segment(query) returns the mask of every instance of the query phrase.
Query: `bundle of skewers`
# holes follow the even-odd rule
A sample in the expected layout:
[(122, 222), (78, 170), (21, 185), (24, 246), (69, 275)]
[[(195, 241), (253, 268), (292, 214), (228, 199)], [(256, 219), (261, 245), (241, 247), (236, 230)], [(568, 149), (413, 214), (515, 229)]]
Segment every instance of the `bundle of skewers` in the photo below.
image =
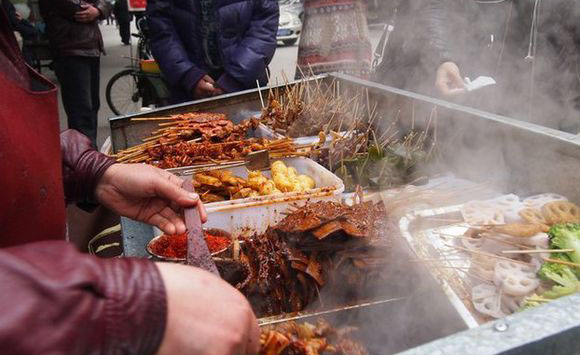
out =
[(301, 81), (292, 86), (287, 85), (282, 89), (276, 88), (270, 89), (267, 105), (263, 104), (261, 120), (278, 134), (295, 138), (307, 136), (314, 136), (322, 132), (328, 133), (332, 131), (340, 132), (353, 127), (355, 122), (362, 122), (366, 113), (363, 109), (365, 106), (363, 90), (359, 90), (355, 93), (340, 91), (340, 84), (336, 80), (328, 85), (324, 85), (318, 80), (311, 81)]
[(290, 138), (276, 139), (246, 138), (248, 130), (256, 128), (259, 123), (256, 119), (249, 119), (235, 126), (225, 114), (205, 113), (189, 113), (166, 117), (144, 118), (135, 118), (131, 121), (145, 121), (149, 122), (160, 121), (158, 129), (152, 132), (150, 137), (143, 138), (143, 143), (121, 151), (113, 156), (121, 163), (146, 163), (166, 169), (203, 164), (219, 164), (234, 161), (241, 161), (250, 153), (262, 150), (268, 150), (271, 158), (276, 159), (292, 156), (308, 156), (311, 146), (296, 146)]
[(345, 191), (352, 192), (357, 185), (369, 189), (378, 189), (391, 188), (420, 180), (424, 180), (418, 166), (432, 157), (435, 140), (430, 138), (430, 130), (434, 128), (436, 123), (436, 111), (429, 116), (424, 130), (415, 130), (413, 126), (410, 132), (399, 132), (397, 123), (401, 112), (397, 110), (390, 118), (379, 115), (378, 103), (372, 100), (367, 89), (342, 89), (338, 80), (327, 83), (319, 79), (301, 81), (295, 84), (270, 89), (266, 103), (261, 96), (263, 106), (260, 120), (278, 134), (289, 137), (319, 136), (319, 147), (311, 157), (341, 178), (345, 184)]

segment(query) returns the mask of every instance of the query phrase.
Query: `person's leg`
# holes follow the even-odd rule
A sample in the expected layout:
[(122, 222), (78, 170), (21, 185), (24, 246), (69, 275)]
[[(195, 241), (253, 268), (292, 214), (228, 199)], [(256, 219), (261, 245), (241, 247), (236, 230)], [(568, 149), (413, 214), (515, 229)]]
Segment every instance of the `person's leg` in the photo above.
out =
[(94, 142), (96, 141), (96, 128), (94, 123), (95, 119), (92, 94), (91, 79), (91, 71), (90, 58), (74, 56), (68, 56), (54, 59), (54, 69), (61, 87), (62, 102), (67, 116), (68, 128), (77, 130), (87, 136)]
[(125, 44), (129, 44), (130, 42), (130, 22), (120, 22), (119, 25), (120, 35), (123, 43)]
[(97, 145), (96, 140), (98, 128), (98, 112), (100, 108), (100, 57), (96, 57), (91, 59), (91, 91), (92, 113), (92, 130), (94, 134), (91, 138), (96, 148)]

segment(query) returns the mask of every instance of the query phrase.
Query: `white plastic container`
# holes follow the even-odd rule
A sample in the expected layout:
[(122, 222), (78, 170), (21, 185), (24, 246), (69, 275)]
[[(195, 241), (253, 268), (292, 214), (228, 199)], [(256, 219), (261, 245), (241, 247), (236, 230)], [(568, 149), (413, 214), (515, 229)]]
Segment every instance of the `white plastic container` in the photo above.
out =
[[(286, 200), (282, 198), (278, 198), (262, 201), (256, 201), (243, 204), (233, 204), (222, 206), (209, 207), (211, 204), (206, 205), (208, 216), (208, 221), (202, 226), (205, 228), (217, 228), (230, 233), (234, 236), (250, 236), (263, 233), (268, 227), (273, 226), (280, 222), (287, 215), (286, 211), (290, 208), (294, 209), (299, 206), (303, 206), (307, 203), (322, 201), (331, 201), (340, 202), (342, 197), (342, 190), (327, 194), (319, 194), (302, 199), (292, 200)], [(155, 237), (163, 233), (158, 229), (154, 227), (154, 231)]]
[[(260, 205), (279, 205), (302, 200), (326, 200), (331, 199), (339, 201), (342, 193), (344, 192), (344, 185), (341, 179), (322, 166), (311, 159), (299, 157), (281, 159), (287, 166), (295, 168), (299, 174), (303, 174), (313, 178), (316, 184), (316, 188), (303, 192), (291, 192), (274, 195), (259, 196), (211, 203), (205, 204), (207, 211), (224, 210), (228, 210), (234, 207), (244, 207)], [(244, 166), (225, 169), (233, 172), (233, 174), (245, 179), (248, 177), (248, 170)], [(261, 173), (266, 177), (271, 179), (271, 172), (268, 170)]]

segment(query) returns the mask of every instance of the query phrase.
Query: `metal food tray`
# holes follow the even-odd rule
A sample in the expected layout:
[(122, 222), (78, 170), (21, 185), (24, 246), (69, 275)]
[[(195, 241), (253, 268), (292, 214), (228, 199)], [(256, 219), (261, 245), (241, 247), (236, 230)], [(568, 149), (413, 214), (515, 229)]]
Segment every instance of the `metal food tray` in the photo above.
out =
[[(574, 201), (580, 201), (580, 190), (578, 182), (580, 175), (580, 137), (566, 133), (429, 97), (343, 75), (334, 74), (323, 77), (323, 82), (339, 81), (341, 90), (353, 90), (368, 89), (370, 103), (377, 106), (379, 129), (385, 130), (394, 125), (390, 118), (400, 117), (395, 126), (402, 132), (412, 129), (428, 129), (439, 159), (427, 170), (431, 173), (451, 172), (457, 176), (478, 183), (487, 183), (498, 191), (525, 196), (548, 191), (563, 195)], [(516, 354), (578, 353), (580, 337), (580, 295), (572, 295), (529, 311), (523, 312), (444, 338), (409, 351), (410, 354), (455, 354), (459, 353), (484, 354), (507, 352)], [(261, 109), (260, 96), (257, 89), (160, 109), (145, 113), (110, 119), (112, 140), (115, 151), (140, 143), (140, 139), (154, 129), (155, 124), (131, 122), (132, 117), (149, 117), (195, 111), (224, 112), (235, 122), (250, 117)], [(125, 253), (129, 256), (146, 256), (134, 249), (135, 241), (153, 236), (152, 228), (122, 219)], [(459, 303), (451, 300), (452, 307), (446, 311), (460, 318), (464, 327), (473, 326), (466, 312), (461, 311)], [(385, 328), (398, 328), (398, 318), (391, 319), (383, 318)], [(424, 300), (416, 306), (428, 306), (430, 299)], [(435, 318), (445, 322), (445, 315), (438, 314)], [(433, 329), (434, 338), (441, 337), (437, 329)], [(398, 340), (385, 337), (385, 343)], [(434, 279), (425, 269), (429, 278)], [(435, 313), (439, 309), (429, 309)]]
[[(446, 244), (438, 233), (460, 236), (469, 228), (463, 224), (448, 225), (444, 222), (451, 221), (456, 218), (458, 223), (461, 223), (460, 205), (451, 206), (412, 212), (400, 219), (399, 226), (401, 234), (407, 241), (417, 256), (417, 261), (430, 266), (430, 272), (437, 280), (460, 316), (470, 328), (475, 328), (489, 319), (481, 316), (471, 308), (470, 293), (465, 284), (466, 280), (465, 274), (456, 268), (470, 268), (469, 258)], [(437, 227), (432, 224), (443, 224)]]

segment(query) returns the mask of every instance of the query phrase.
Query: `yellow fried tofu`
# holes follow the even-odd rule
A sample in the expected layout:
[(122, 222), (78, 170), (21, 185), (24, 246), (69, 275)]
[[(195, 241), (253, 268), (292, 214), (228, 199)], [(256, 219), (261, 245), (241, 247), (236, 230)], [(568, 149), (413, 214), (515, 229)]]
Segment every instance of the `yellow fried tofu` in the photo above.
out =
[(271, 180), (267, 180), (261, 187), (259, 191), (260, 195), (264, 196), (267, 195), (282, 193), (276, 188), (275, 182)]
[(293, 167), (288, 167), (287, 172), (287, 176), (291, 178), (294, 177), (296, 177), (298, 175), (297, 170)]
[(238, 199), (250, 197), (255, 196), (259, 195), (258, 194), (257, 192), (250, 188), (244, 188), (240, 190), (239, 191), (231, 197), (234, 199)]
[(205, 193), (201, 195), (201, 200), (205, 203), (220, 202), (225, 200), (225, 197), (215, 194), (209, 193)]
[(307, 190), (312, 189), (316, 187), (316, 183), (315, 183), (314, 179), (309, 176), (305, 175), (299, 175), (297, 178), (302, 186), (303, 186), (305, 190)]
[(263, 176), (261, 171), (249, 171), (248, 174), (248, 179), (256, 178), (262, 176)]
[(280, 161), (274, 161), (276, 162), (272, 163), (271, 168), (272, 175), (280, 174), (287, 175), (288, 169), (284, 162)]
[(273, 176), (273, 180), (275, 184), (276, 188), (283, 192), (292, 192), (294, 189), (292, 183), (285, 174), (274, 174)]
[(211, 176), (203, 174), (197, 174), (193, 177), (197, 182), (203, 185), (207, 185), (213, 187), (222, 187), (223, 185), (221, 181), (218, 178)]

